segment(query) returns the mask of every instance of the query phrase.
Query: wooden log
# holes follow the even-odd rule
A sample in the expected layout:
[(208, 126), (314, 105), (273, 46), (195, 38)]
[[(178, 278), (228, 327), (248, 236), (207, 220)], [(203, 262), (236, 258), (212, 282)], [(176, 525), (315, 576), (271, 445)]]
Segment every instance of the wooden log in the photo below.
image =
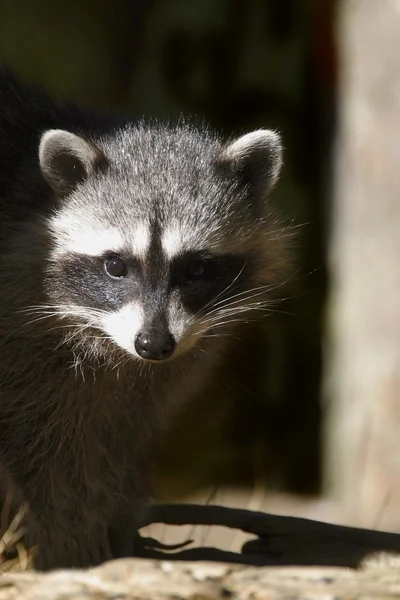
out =
[[(257, 536), (255, 541), (245, 544), (242, 554), (236, 554), (235, 561), (269, 565), (260, 567), (210, 562), (210, 560), (231, 560), (230, 554), (215, 553), (215, 549), (201, 548), (191, 554), (184, 551), (166, 556), (160, 550), (149, 550), (164, 560), (127, 559), (108, 562), (94, 569), (84, 570), (55, 571), (46, 575), (30, 571), (0, 575), (0, 600), (104, 600), (213, 600), (231, 598), (243, 600), (283, 600), (289, 598), (315, 599), (384, 598), (400, 596), (400, 535), (337, 526), (305, 519), (277, 516), (252, 511), (215, 506), (177, 505), (172, 506), (156, 506), (149, 514), (147, 522), (218, 524), (242, 529)], [(195, 562), (181, 562), (182, 557), (189, 558)], [(155, 544), (146, 540), (147, 548)], [(361, 566), (358, 571), (348, 566)]]

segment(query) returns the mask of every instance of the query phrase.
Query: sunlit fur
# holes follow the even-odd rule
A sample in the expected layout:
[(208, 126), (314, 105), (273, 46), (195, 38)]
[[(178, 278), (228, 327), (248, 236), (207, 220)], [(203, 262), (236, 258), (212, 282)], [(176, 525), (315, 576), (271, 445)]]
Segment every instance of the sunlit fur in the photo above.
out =
[[(149, 495), (147, 472), (153, 446), (178, 409), (200, 391), (221, 358), (239, 324), (273, 311), (288, 276), (288, 243), (291, 231), (281, 225), (268, 195), (278, 176), (282, 161), (281, 141), (275, 132), (261, 130), (225, 141), (205, 128), (198, 129), (182, 121), (173, 127), (108, 119), (69, 108), (57, 108), (41, 91), (19, 85), (9, 74), (0, 72), (0, 145), (5, 160), (0, 160), (0, 239), (2, 262), (0, 277), (0, 462), (29, 506), (28, 543), (38, 544), (37, 568), (84, 567), (133, 552), (133, 537)], [(135, 335), (144, 331), (171, 333), (177, 346), (167, 361), (144, 361), (135, 351)], [(106, 272), (107, 257), (116, 255), (126, 262), (128, 275), (115, 279)], [(196, 260), (206, 267), (199, 277)]]

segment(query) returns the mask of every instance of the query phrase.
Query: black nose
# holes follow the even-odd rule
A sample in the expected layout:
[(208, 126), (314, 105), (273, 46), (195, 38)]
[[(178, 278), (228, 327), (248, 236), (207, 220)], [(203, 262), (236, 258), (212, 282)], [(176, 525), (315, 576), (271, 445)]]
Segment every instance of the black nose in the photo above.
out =
[(170, 357), (173, 353), (176, 345), (174, 337), (170, 334), (162, 334), (151, 332), (140, 332), (135, 339), (135, 349), (139, 356), (144, 359), (153, 360), (164, 360)]

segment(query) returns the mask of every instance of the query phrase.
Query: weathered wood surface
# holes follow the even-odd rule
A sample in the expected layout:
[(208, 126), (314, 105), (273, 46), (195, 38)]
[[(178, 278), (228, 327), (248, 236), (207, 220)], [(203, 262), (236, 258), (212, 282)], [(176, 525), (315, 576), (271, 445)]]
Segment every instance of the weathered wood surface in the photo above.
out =
[[(31, 571), (0, 575), (0, 600), (137, 600), (201, 600), (231, 598), (246, 600), (268, 600), (292, 598), (334, 600), (357, 598), (381, 598), (400, 597), (400, 535), (331, 525), (306, 519), (285, 517), (215, 506), (180, 505), (156, 507), (148, 518), (169, 523), (222, 523), (229, 527), (240, 528), (258, 537), (244, 545), (243, 555), (224, 553), (215, 549), (199, 548), (170, 554), (169, 559), (158, 550), (146, 550), (162, 556), (164, 560), (125, 559), (111, 562), (87, 571), (60, 571), (42, 575)], [(249, 566), (208, 561), (224, 559), (269, 566)], [(189, 558), (191, 562), (176, 560), (183, 557)]]
[(0, 600), (211, 600), (233, 598), (244, 600), (278, 600), (285, 599), (320, 600), (381, 599), (396, 598), (400, 596), (400, 571), (386, 566), (357, 571), (335, 568), (254, 568), (208, 563), (173, 563), (166, 561), (157, 562), (126, 559), (111, 562), (92, 570), (84, 572), (72, 571), (63, 571), (42, 575), (32, 572), (0, 576)]

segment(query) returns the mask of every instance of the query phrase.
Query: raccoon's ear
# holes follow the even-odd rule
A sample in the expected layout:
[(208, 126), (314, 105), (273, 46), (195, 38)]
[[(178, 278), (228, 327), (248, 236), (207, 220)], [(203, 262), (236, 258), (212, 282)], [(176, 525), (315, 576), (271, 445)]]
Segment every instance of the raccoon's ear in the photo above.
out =
[(78, 183), (87, 178), (108, 162), (100, 149), (94, 144), (73, 133), (63, 130), (48, 130), (41, 137), (39, 148), (39, 161), (42, 174), (57, 195), (62, 196), (72, 191)]
[(283, 162), (283, 148), (279, 134), (271, 130), (266, 130), (260, 129), (244, 135), (225, 146), (222, 150), (218, 158), (218, 163), (228, 169), (232, 174), (240, 177), (244, 183), (256, 186), (257, 191), (262, 194), (267, 193), (275, 184), (279, 176)]

